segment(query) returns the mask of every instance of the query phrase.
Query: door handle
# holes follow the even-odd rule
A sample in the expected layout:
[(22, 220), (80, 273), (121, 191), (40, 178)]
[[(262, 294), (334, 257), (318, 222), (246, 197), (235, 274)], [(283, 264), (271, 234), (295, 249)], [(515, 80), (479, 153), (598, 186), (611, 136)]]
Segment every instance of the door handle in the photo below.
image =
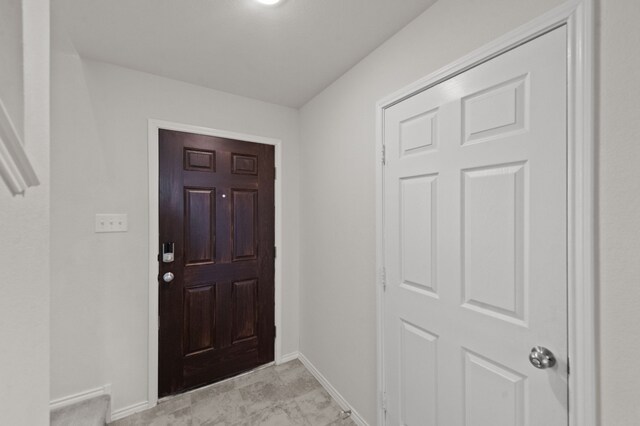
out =
[(545, 369), (553, 367), (557, 363), (554, 355), (551, 351), (544, 347), (537, 346), (532, 348), (529, 357), (531, 364), (535, 367), (539, 369)]
[(173, 281), (175, 277), (173, 273), (172, 272), (168, 272), (163, 275), (163, 281), (167, 283), (169, 283)]

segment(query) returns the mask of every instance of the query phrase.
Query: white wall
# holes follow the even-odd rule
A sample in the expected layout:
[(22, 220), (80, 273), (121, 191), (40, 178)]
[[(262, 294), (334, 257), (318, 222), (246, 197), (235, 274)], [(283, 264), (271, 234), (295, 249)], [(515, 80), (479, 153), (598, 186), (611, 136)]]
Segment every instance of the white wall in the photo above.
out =
[[(27, 153), (33, 164), (42, 185), (27, 190), (26, 195), (13, 197), (0, 180), (0, 268), (2, 275), (0, 292), (0, 424), (23, 426), (49, 425), (49, 242), (49, 2), (45, 0), (26, 0), (24, 4), (23, 17), (25, 37), (24, 60), (24, 99), (16, 102), (24, 107), (24, 127), (20, 116), (19, 121)], [(16, 31), (22, 31), (21, 26), (3, 27), (0, 39), (0, 52), (13, 49), (15, 40), (23, 38)], [(3, 62), (1, 66), (13, 67), (16, 59), (21, 73), (23, 62), (21, 58), (14, 58), (7, 64)], [(13, 91), (16, 87), (3, 87), (8, 82), (2, 79), (0, 95)], [(7, 2), (2, 1), (0, 14), (4, 13)]]
[(560, 4), (561, 0), (441, 0), (433, 6), (303, 107), (301, 111), (301, 186), (301, 311), (300, 350), (371, 425), (376, 422), (376, 382), (375, 225), (375, 104), (378, 100), (451, 62)]
[[(67, 46), (54, 53), (52, 76), (53, 115), (52, 190), (51, 222), (52, 226), (52, 287), (51, 318), (52, 400), (112, 383), (112, 408), (116, 411), (147, 400), (148, 340), (148, 211), (147, 120), (152, 118), (281, 139), (283, 143), (283, 166), (278, 175), (283, 181), (283, 244), (277, 251), (283, 262), (283, 319), (282, 330), (283, 354), (297, 351), (298, 347), (298, 114), (297, 110), (273, 105), (102, 63), (82, 60)], [(93, 230), (95, 213), (128, 213), (129, 232), (116, 234), (95, 234)]]
[(640, 88), (636, 73), (640, 66), (640, 3), (636, 0), (601, 0), (600, 70), (599, 187), (600, 242), (600, 323), (602, 426), (636, 426), (640, 420), (640, 365), (637, 358), (640, 353), (640, 222)]
[(2, 0), (0, 4), (0, 43), (1, 47), (0, 52), (0, 93), (0, 98), (12, 117), (14, 123), (20, 135), (23, 135), (24, 120), (23, 73), (22, 64), (23, 64), (22, 7), (22, 1), (12, 1)]

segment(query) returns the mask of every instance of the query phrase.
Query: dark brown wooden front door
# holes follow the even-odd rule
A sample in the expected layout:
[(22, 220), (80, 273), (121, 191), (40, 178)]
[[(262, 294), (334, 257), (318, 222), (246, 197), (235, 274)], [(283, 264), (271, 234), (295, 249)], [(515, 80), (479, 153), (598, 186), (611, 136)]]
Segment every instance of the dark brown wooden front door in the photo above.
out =
[[(272, 361), (274, 357), (274, 146), (167, 130), (159, 130), (160, 206), (159, 253), (163, 243), (174, 243), (174, 261), (166, 264), (159, 255), (159, 396), (165, 396), (210, 383)], [(169, 271), (175, 275), (173, 281), (166, 283), (162, 276)]]

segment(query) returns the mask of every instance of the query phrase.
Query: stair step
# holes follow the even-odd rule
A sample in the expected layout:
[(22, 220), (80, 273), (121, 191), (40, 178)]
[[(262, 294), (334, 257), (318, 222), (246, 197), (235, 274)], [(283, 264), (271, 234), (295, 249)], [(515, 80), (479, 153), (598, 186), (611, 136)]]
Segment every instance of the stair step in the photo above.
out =
[(81, 402), (52, 410), (50, 416), (50, 426), (102, 426), (106, 425), (106, 417), (110, 402), (110, 395), (102, 395)]

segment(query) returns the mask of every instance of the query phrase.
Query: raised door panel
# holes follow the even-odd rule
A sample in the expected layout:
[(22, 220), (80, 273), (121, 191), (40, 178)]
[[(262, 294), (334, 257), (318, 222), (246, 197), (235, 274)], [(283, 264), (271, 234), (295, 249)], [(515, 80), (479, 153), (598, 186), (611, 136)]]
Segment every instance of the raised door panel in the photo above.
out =
[(401, 343), (400, 402), (400, 425), (405, 426), (437, 426), (437, 336), (410, 323), (401, 320), (401, 328), (400, 335)]
[(215, 258), (215, 189), (185, 188), (185, 219), (184, 223), (185, 251), (185, 262), (186, 266), (213, 263)]
[(526, 97), (528, 81), (528, 76), (524, 75), (507, 81), (466, 97), (462, 99), (463, 113), (463, 144), (475, 143), (509, 135), (526, 129), (528, 106)]
[(464, 351), (464, 390), (465, 412), (465, 426), (525, 426), (526, 403), (525, 392), (526, 377), (508, 368), (469, 351)]
[(258, 280), (255, 279), (234, 282), (232, 289), (232, 319), (232, 342), (235, 343), (256, 337), (257, 331), (257, 302)]
[(437, 220), (437, 175), (425, 175), (405, 178), (400, 179), (401, 214), (400, 218), (401, 256), (401, 269), (402, 275), (401, 284), (403, 288), (432, 296), (437, 296), (436, 252)]
[(258, 199), (258, 191), (252, 190), (232, 190), (232, 235), (233, 245), (232, 258), (234, 261), (243, 260), (251, 260), (257, 258), (257, 221)]
[(437, 114), (438, 110), (434, 109), (403, 120), (399, 124), (400, 133), (399, 137), (400, 157), (413, 154), (436, 148), (437, 139)]
[(205, 285), (203, 286), (185, 288), (184, 305), (184, 324), (185, 328), (184, 335), (185, 340), (184, 345), (185, 356), (190, 355), (215, 348), (215, 285)]
[(215, 172), (215, 163), (216, 157), (214, 151), (202, 150), (198, 150), (190, 148), (184, 148), (184, 169), (188, 171), (192, 171)]
[(463, 302), (464, 306), (498, 318), (521, 322), (525, 321), (525, 272), (526, 264), (525, 245), (527, 218), (527, 182), (526, 163), (519, 163), (462, 171), (463, 255)]
[(258, 176), (258, 157), (254, 155), (244, 154), (235, 154), (235, 153), (231, 155), (232, 157), (232, 163), (231, 172), (234, 174), (251, 175)]

